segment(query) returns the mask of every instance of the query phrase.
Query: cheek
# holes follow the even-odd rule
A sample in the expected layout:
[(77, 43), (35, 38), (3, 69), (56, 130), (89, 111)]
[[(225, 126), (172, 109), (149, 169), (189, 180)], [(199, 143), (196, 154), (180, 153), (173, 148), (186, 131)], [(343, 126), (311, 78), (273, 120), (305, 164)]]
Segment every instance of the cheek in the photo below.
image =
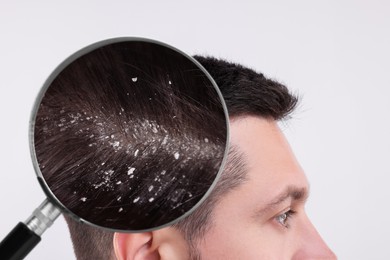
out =
[(258, 223), (248, 223), (236, 216), (231, 216), (231, 215), (219, 220), (220, 222), (213, 227), (205, 236), (198, 248), (202, 259), (208, 260), (209, 259), (245, 259), (249, 260), (268, 259), (285, 259), (285, 255), (287, 251), (286, 245), (288, 245), (286, 238), (271, 225), (266, 225), (262, 226)]

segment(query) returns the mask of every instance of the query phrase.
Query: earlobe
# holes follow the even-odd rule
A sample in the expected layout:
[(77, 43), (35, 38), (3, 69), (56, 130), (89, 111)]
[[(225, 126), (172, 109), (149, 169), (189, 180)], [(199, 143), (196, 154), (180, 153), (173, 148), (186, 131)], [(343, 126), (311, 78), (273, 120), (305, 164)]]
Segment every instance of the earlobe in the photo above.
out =
[(143, 233), (114, 233), (113, 243), (116, 259), (121, 260), (156, 260), (160, 259), (159, 255), (157, 250), (156, 250), (151, 247), (153, 238), (152, 232), (147, 232)]

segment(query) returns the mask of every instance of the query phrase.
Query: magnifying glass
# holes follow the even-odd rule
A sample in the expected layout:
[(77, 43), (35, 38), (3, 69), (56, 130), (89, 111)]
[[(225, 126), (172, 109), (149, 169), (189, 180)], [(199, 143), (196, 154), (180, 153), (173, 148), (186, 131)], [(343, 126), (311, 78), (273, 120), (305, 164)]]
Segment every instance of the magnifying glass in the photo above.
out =
[(37, 98), (32, 113), (30, 127), (30, 145), (33, 164), (40, 184), (48, 197), (26, 221), (18, 224), (0, 244), (0, 259), (23, 259), (35, 246), (43, 233), (62, 212), (83, 223), (112, 231), (127, 232), (144, 232), (170, 225), (191, 213), (210, 193), (222, 170), (227, 152), (228, 138), (228, 116), (226, 106), (217, 85), (209, 74), (196, 60), (175, 48), (163, 43), (143, 38), (117, 38), (96, 43), (77, 52), (62, 63), (48, 78)]

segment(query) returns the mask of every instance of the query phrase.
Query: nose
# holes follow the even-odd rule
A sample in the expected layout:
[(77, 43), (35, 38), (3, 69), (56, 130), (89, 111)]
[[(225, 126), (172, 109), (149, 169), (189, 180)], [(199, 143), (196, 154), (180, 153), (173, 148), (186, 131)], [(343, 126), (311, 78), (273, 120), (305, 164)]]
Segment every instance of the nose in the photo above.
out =
[(301, 232), (299, 241), (297, 241), (297, 250), (292, 260), (337, 260), (337, 258), (333, 251), (330, 249), (321, 237), (318, 232), (309, 219), (305, 215), (300, 231)]

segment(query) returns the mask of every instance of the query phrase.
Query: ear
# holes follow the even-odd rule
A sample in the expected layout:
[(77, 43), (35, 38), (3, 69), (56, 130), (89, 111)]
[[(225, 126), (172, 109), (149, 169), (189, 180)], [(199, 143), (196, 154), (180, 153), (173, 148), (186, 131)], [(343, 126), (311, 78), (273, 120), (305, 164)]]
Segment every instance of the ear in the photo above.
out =
[(159, 259), (157, 254), (151, 250), (152, 234), (151, 232), (139, 233), (119, 233), (115, 232), (113, 240), (113, 244), (116, 257), (119, 260), (140, 260), (144, 259), (155, 260)]
[(179, 231), (171, 227), (161, 229), (150, 232), (138, 233), (114, 233), (113, 243), (116, 256), (118, 260), (183, 260), (188, 259), (188, 250), (187, 243)]

